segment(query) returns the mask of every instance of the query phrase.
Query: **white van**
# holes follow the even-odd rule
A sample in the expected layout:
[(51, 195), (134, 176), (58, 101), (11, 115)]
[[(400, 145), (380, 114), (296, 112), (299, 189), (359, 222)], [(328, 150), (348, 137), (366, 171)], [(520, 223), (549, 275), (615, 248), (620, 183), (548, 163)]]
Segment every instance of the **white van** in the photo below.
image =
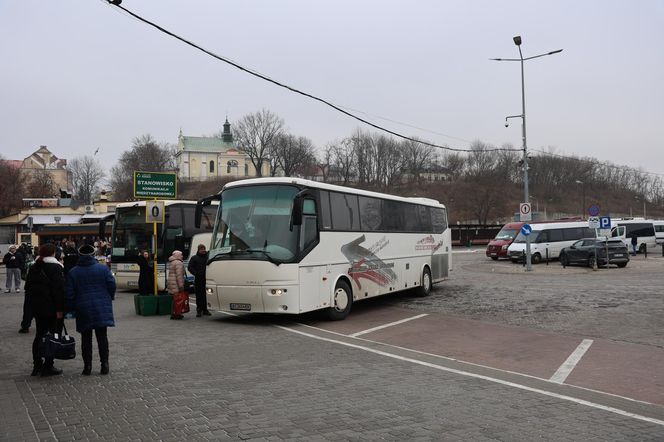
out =
[[(570, 246), (576, 241), (583, 238), (595, 238), (595, 233), (594, 229), (589, 229), (587, 220), (580, 222), (564, 222), (542, 223), (533, 223), (529, 225), (533, 228), (530, 236), (531, 250), (531, 258), (533, 265), (545, 259), (556, 259), (564, 247)], [(522, 260), (525, 255), (526, 247), (526, 237), (520, 232), (508, 249), (508, 257), (514, 262)]]
[(653, 224), (655, 230), (656, 240), (659, 245), (664, 244), (664, 220), (655, 220), (654, 219)]
[(637, 250), (642, 253), (647, 249), (653, 251), (657, 246), (657, 239), (653, 221), (642, 218), (624, 218), (622, 219), (612, 219), (612, 231), (611, 236), (614, 238), (620, 238), (627, 245), (629, 250), (632, 251), (631, 240), (632, 236), (637, 236)]

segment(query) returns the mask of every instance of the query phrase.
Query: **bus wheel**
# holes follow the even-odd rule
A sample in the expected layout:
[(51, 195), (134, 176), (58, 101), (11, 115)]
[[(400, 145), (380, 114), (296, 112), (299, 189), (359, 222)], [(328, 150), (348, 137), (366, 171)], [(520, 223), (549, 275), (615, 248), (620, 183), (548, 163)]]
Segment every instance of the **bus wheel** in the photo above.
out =
[(646, 249), (646, 245), (645, 244), (641, 244), (638, 249), (639, 253), (644, 254), (645, 254)]
[(334, 294), (333, 305), (327, 310), (329, 320), (344, 320), (351, 310), (352, 302), (352, 290), (344, 280), (339, 280), (336, 285)]
[(429, 295), (432, 287), (432, 283), (430, 271), (428, 267), (425, 267), (422, 276), (421, 281), (421, 285), (416, 290), (417, 296), (424, 297)]
[(532, 264), (539, 264), (541, 261), (541, 255), (538, 253), (536, 253), (531, 256), (531, 260)]

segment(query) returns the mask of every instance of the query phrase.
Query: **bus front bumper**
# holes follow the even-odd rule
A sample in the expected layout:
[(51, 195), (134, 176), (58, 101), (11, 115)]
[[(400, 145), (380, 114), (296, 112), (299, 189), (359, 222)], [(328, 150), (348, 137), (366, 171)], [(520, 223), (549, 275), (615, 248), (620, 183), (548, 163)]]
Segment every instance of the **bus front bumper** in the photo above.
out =
[(298, 286), (294, 285), (270, 286), (234, 286), (208, 285), (206, 291), (207, 300), (209, 308), (216, 309), (220, 311), (233, 312), (278, 313), (285, 313), (296, 314), (300, 313)]

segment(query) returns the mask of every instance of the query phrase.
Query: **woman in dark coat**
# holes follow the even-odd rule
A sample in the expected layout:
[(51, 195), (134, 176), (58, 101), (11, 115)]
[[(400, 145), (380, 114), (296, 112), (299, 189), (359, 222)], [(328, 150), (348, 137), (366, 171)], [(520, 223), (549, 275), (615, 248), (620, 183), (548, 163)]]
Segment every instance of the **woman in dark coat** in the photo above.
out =
[(116, 285), (115, 280), (109, 268), (102, 264), (98, 263), (94, 256), (95, 250), (93, 246), (85, 245), (79, 248), (79, 259), (77, 265), (68, 273), (66, 290), (68, 311), (74, 311), (76, 315), (76, 327), (81, 336), (81, 351), (84, 363), (83, 375), (90, 375), (92, 368), (92, 338), (93, 330), (96, 337), (101, 364), (101, 374), (105, 375), (109, 373), (109, 349), (107, 333), (107, 327), (114, 327), (114, 320), (112, 304), (115, 295)]
[(140, 269), (138, 284), (139, 288), (139, 294), (144, 295), (154, 295), (154, 264), (150, 257), (149, 251), (145, 251), (136, 259)]
[(62, 374), (62, 370), (55, 368), (53, 358), (47, 358), (43, 360), (39, 354), (39, 343), (44, 335), (48, 332), (53, 333), (59, 333), (62, 327), (65, 298), (65, 283), (62, 265), (54, 257), (56, 249), (53, 244), (44, 244), (39, 249), (39, 255), (34, 264), (30, 267), (25, 283), (26, 300), (29, 304), (35, 318), (36, 332), (32, 346), (33, 364), (32, 377), (37, 375), (46, 376)]

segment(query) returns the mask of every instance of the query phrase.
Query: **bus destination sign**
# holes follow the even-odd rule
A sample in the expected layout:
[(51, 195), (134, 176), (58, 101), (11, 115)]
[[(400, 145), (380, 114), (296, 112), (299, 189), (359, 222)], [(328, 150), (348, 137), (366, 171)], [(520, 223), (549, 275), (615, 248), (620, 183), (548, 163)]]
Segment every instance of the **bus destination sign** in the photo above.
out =
[(163, 172), (152, 172), (134, 171), (134, 198), (148, 198), (175, 199), (177, 194), (177, 178), (175, 173)]

